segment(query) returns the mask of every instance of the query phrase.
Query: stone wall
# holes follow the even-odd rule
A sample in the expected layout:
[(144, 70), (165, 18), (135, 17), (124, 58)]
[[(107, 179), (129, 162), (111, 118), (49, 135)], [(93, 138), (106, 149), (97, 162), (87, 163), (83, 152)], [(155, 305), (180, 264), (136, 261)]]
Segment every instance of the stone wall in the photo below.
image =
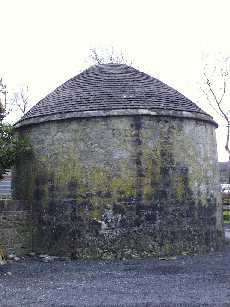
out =
[(223, 184), (229, 184), (230, 182), (230, 163), (228, 162), (219, 162), (218, 165), (220, 173), (220, 183)]
[(114, 257), (133, 257), (151, 255), (174, 254), (184, 252), (193, 253), (222, 247), (223, 239), (222, 210), (221, 205), (215, 134), (215, 129), (212, 124), (193, 119), (137, 115), (94, 118), (70, 119), (42, 123), (18, 128), (19, 133), (28, 135), (33, 146), (34, 154), (30, 159), (22, 157), (22, 162), (18, 161), (13, 185), (15, 198), (24, 200), (32, 205), (33, 225), (33, 248), (35, 252), (81, 257), (109, 258)]
[(32, 251), (32, 237), (31, 218), (31, 214), (30, 210), (26, 209), (23, 202), (14, 200), (0, 200), (0, 246), (10, 254), (12, 253), (18, 255), (23, 255)]

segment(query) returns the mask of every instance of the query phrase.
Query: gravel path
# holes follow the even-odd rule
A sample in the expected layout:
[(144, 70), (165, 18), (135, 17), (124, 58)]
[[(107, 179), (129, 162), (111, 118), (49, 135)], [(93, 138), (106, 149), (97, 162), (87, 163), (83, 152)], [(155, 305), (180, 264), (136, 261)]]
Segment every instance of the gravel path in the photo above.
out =
[[(230, 306), (230, 244), (227, 244), (224, 251), (220, 253), (213, 253), (203, 256), (180, 256), (175, 259), (161, 260), (150, 258), (143, 260), (109, 261), (69, 261), (53, 260), (38, 258), (30, 258), (9, 263), (0, 267), (0, 306), (98, 306), (213, 306)], [(230, 233), (230, 227), (226, 227), (226, 233)]]

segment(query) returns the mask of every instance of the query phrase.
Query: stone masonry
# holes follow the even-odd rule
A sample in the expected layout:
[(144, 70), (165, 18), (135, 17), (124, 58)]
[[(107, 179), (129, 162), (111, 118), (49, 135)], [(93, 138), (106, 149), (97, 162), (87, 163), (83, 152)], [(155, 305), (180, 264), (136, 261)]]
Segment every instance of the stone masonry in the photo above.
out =
[(60, 86), (31, 109), (16, 125), (17, 132), (29, 138), (33, 149), (33, 155), (19, 158), (15, 169), (13, 182), (14, 198), (22, 201), (30, 206), (32, 214), (32, 248), (34, 252), (69, 256), (76, 258), (126, 258), (203, 252), (220, 249), (223, 245), (223, 226), (215, 132), (217, 125), (212, 118), (187, 98), (162, 82), (126, 65), (109, 64), (93, 66)]
[(138, 116), (124, 116), (122, 117), (110, 117), (47, 122), (37, 125), (21, 128), (20, 132), (29, 136), (34, 150), (34, 160), (18, 164), (15, 182), (16, 198), (25, 200), (32, 205), (34, 231), (33, 235), (35, 251), (55, 254), (70, 255), (74, 257), (120, 257), (136, 255), (142, 256), (147, 255), (205, 251), (222, 245), (222, 215), (221, 211), (214, 126), (208, 123), (187, 119), (175, 119), (164, 117)]

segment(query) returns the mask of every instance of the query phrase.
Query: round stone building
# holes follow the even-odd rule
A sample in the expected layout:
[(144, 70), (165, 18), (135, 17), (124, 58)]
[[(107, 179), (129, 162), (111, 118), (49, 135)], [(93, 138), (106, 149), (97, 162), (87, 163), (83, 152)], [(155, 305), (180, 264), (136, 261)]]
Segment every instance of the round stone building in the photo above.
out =
[(220, 248), (223, 242), (223, 231), (215, 132), (217, 125), (212, 118), (191, 101), (175, 90), (158, 80), (125, 64), (105, 64), (93, 66), (63, 84), (33, 107), (16, 125), (17, 132), (28, 137), (33, 149), (33, 153), (18, 160), (14, 178), (14, 188), (15, 198), (23, 200), (32, 208), (33, 224), (33, 232), (32, 245), (35, 252), (72, 256), (78, 258), (108, 258), (141, 257), (149, 255), (170, 255), (185, 252), (192, 253), (203, 252)]

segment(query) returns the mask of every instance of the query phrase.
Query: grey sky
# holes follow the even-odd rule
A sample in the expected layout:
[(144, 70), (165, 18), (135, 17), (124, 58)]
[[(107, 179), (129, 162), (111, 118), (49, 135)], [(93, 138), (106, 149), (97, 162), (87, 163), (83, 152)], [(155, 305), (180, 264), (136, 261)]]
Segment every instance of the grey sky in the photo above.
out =
[[(31, 100), (35, 103), (63, 82), (77, 74), (89, 65), (88, 56), (90, 48), (108, 48), (113, 45), (118, 51), (122, 50), (128, 58), (133, 60), (133, 66), (154, 76), (175, 88), (207, 110), (204, 100), (200, 100), (199, 84), (202, 66), (202, 55), (221, 53), (225, 55), (230, 55), (230, 44), (229, 40), (230, 20), (229, 16), (230, 6), (230, 0), (115, 0), (14, 0), (0, 0), (0, 23), (1, 35), (0, 58), (0, 73), (11, 91), (24, 84), (29, 85)], [(221, 149), (224, 131), (218, 128), (219, 157), (222, 161), (228, 157)]]

